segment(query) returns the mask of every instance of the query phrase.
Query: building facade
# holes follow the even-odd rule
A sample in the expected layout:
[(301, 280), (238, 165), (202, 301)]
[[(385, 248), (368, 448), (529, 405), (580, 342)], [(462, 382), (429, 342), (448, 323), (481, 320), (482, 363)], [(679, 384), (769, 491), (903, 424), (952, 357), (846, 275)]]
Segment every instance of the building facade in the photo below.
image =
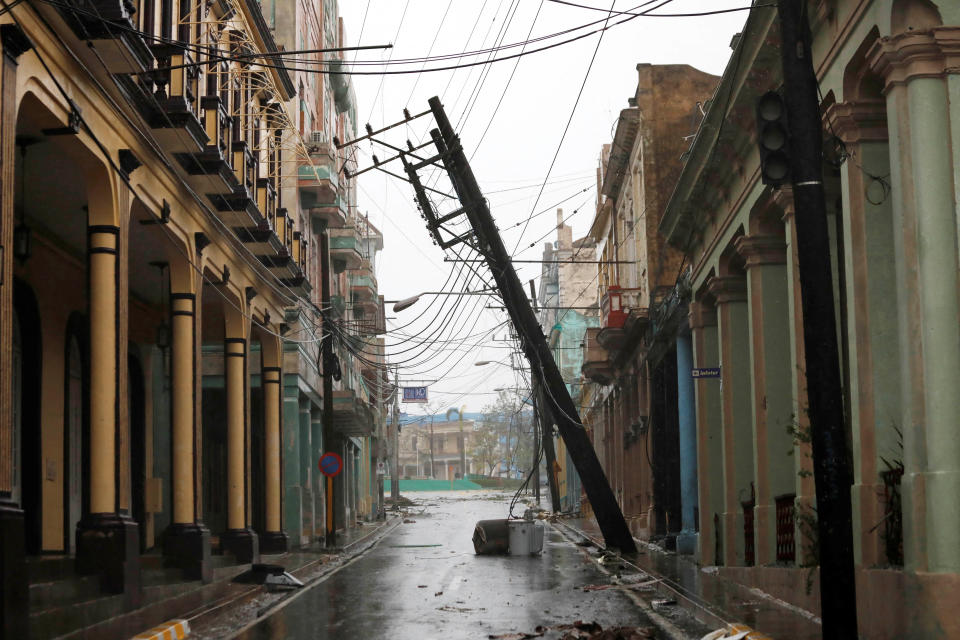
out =
[(585, 391), (583, 417), (604, 470), (633, 534), (642, 539), (664, 540), (666, 546), (690, 553), (696, 529), (695, 456), (682, 447), (678, 378), (678, 354), (673, 340), (663, 342), (660, 329), (673, 318), (663, 316), (660, 308), (682, 276), (685, 264), (682, 253), (667, 244), (657, 231), (660, 217), (681, 166), (681, 155), (701, 113), (701, 106), (712, 94), (719, 79), (688, 66), (638, 64), (638, 84), (627, 109), (621, 110), (612, 143), (604, 146), (598, 176), (597, 212), (591, 228), (600, 262), (595, 273), (594, 284), (599, 300), (599, 326), (585, 330), (582, 372), (589, 384)]
[[(182, 1), (171, 4), (91, 2), (87, 8), (71, 5), (18, 5), (0, 17), (0, 168), (0, 452), (1, 624), (11, 637), (59, 635), (99, 619), (45, 615), (27, 596), (31, 580), (71, 582), (89, 598), (122, 594), (122, 612), (155, 602), (156, 592), (144, 588), (143, 572), (161, 567), (180, 569), (184, 580), (213, 581), (215, 565), (241, 564), (317, 540), (326, 498), (313, 471), (319, 451), (340, 446), (348, 468), (340, 487), (353, 513), (374, 514), (376, 488), (370, 471), (375, 462), (380, 390), (382, 310), (370, 262), (383, 238), (359, 220), (352, 183), (338, 178), (339, 161), (305, 130), (306, 111), (315, 112), (318, 131), (346, 133), (354, 128), (349, 84), (325, 80), (308, 94), (282, 66), (260, 64), (266, 54), (276, 54), (285, 32), (253, 2), (234, 0), (207, 4)], [(336, 394), (352, 395), (349, 406), (334, 409), (338, 441), (325, 442), (317, 348), (324, 332), (344, 351)], [(321, 242), (339, 221), (355, 235), (359, 260), (350, 268), (320, 272)], [(313, 6), (325, 29), (315, 46), (343, 46), (342, 27), (333, 1)], [(323, 276), (344, 299), (342, 317), (322, 308), (319, 292)]]
[[(824, 181), (830, 230), (830, 255), (806, 259), (831, 260), (847, 437), (851, 451), (853, 527), (860, 633), (864, 638), (945, 638), (960, 635), (953, 605), (960, 593), (960, 513), (956, 507), (960, 469), (957, 404), (952, 401), (960, 374), (960, 300), (958, 292), (957, 178), (960, 4), (930, 0), (823, 0), (811, 3), (813, 62), (820, 85), (825, 145)], [(723, 565), (720, 573), (817, 612), (817, 597), (804, 588), (805, 565), (816, 564), (816, 501), (811, 462), (801, 288), (798, 275), (797, 220), (790, 188), (774, 189), (760, 181), (755, 115), (758, 97), (781, 86), (779, 27), (775, 12), (754, 10), (734, 43), (731, 60), (696, 135), (659, 226), (670, 245), (684, 252), (691, 268), (689, 318), (695, 367), (720, 369), (720, 379), (698, 379), (695, 390), (700, 522), (698, 553), (701, 563)]]

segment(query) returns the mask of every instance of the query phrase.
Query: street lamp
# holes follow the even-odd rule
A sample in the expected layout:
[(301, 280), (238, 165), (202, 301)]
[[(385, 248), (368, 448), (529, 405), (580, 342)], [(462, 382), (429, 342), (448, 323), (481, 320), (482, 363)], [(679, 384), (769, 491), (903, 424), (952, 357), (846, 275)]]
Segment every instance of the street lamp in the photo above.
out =
[(393, 311), (398, 312), (406, 309), (417, 303), (422, 296), (427, 295), (454, 295), (458, 296), (469, 295), (494, 295), (496, 291), (490, 290), (479, 290), (475, 291), (432, 291), (422, 292), (413, 296), (399, 300), (385, 300), (384, 303), (394, 303)]

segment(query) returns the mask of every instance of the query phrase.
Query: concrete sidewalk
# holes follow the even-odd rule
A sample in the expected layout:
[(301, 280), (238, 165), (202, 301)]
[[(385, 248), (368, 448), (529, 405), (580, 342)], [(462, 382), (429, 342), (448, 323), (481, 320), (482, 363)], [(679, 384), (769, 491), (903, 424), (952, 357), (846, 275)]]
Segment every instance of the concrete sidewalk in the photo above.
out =
[(385, 521), (369, 523), (346, 531), (338, 531), (336, 546), (332, 549), (318, 546), (277, 554), (261, 556), (261, 563), (283, 566), (289, 573), (305, 584), (302, 588), (292, 590), (272, 591), (261, 585), (233, 583), (230, 596), (210, 606), (195, 610), (183, 616), (190, 624), (190, 639), (231, 637), (239, 631), (281, 607), (320, 580), (335, 572), (376, 544), (402, 522), (402, 516), (390, 514)]
[[(743, 624), (776, 640), (819, 640), (822, 636), (820, 621), (816, 615), (775, 598), (757, 589), (750, 588), (720, 576), (715, 568), (698, 566), (691, 558), (667, 551), (648, 543), (637, 540), (638, 552), (635, 556), (622, 556), (625, 562), (658, 579), (658, 590), (662, 597), (672, 599), (689, 611), (701, 622), (709, 627), (718, 629), (733, 624)], [(594, 519), (558, 518), (551, 523), (588, 540), (600, 549), (605, 548), (602, 535)]]

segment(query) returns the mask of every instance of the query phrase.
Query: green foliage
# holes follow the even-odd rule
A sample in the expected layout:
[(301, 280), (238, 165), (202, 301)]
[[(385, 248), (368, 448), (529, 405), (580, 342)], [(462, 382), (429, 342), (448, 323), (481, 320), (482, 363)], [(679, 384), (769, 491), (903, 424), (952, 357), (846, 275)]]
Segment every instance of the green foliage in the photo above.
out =
[(884, 486), (881, 498), (884, 505), (884, 516), (870, 531), (883, 524), (881, 537), (884, 542), (886, 556), (889, 563), (896, 566), (902, 566), (904, 562), (903, 539), (903, 526), (901, 484), (905, 469), (903, 459), (903, 435), (901, 429), (894, 423), (891, 427), (897, 435), (896, 451), (893, 458), (879, 457), (885, 468), (880, 474)]

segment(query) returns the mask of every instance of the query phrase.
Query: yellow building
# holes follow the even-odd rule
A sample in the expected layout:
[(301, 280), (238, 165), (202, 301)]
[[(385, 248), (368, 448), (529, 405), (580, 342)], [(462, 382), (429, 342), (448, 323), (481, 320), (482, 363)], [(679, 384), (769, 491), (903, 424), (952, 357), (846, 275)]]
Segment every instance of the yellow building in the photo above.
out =
[[(236, 564), (317, 540), (325, 511), (314, 456), (325, 445), (340, 446), (348, 467), (338, 483), (352, 511), (374, 511), (374, 437), (382, 431), (376, 383), (364, 388), (362, 378), (377, 379), (382, 348), (370, 374), (352, 353), (344, 353), (334, 396), (351, 396), (347, 407), (334, 406), (334, 423), (353, 426), (353, 432), (329, 425), (337, 440), (324, 443), (317, 350), (323, 332), (340, 347), (352, 337), (366, 344), (382, 329), (382, 307), (364, 238), (351, 181), (339, 179), (340, 161), (331, 153), (323, 163), (296, 107), (296, 84), (287, 70), (262, 54), (279, 50), (258, 3), (247, 0), (160, 3), (93, 0), (85, 6), (42, 1), (5, 6), (0, 22), (0, 367), (0, 592), (0, 619), (9, 637), (29, 637), (27, 579), (39, 565), (57, 567), (63, 580), (95, 574), (104, 593), (122, 594), (125, 611), (144, 603), (140, 564), (153, 556), (190, 579), (211, 580), (214, 554)], [(352, 230), (361, 260), (351, 268), (320, 273), (319, 246), (336, 226)], [(337, 314), (321, 308), (318, 281), (328, 274), (350, 320), (337, 319), (338, 331), (320, 331)], [(317, 130), (342, 136), (357, 126), (340, 108)], [(326, 82), (310, 99), (320, 102), (340, 88)], [(342, 47), (342, 23), (333, 15), (331, 37)], [(316, 4), (335, 13), (335, 1)]]

